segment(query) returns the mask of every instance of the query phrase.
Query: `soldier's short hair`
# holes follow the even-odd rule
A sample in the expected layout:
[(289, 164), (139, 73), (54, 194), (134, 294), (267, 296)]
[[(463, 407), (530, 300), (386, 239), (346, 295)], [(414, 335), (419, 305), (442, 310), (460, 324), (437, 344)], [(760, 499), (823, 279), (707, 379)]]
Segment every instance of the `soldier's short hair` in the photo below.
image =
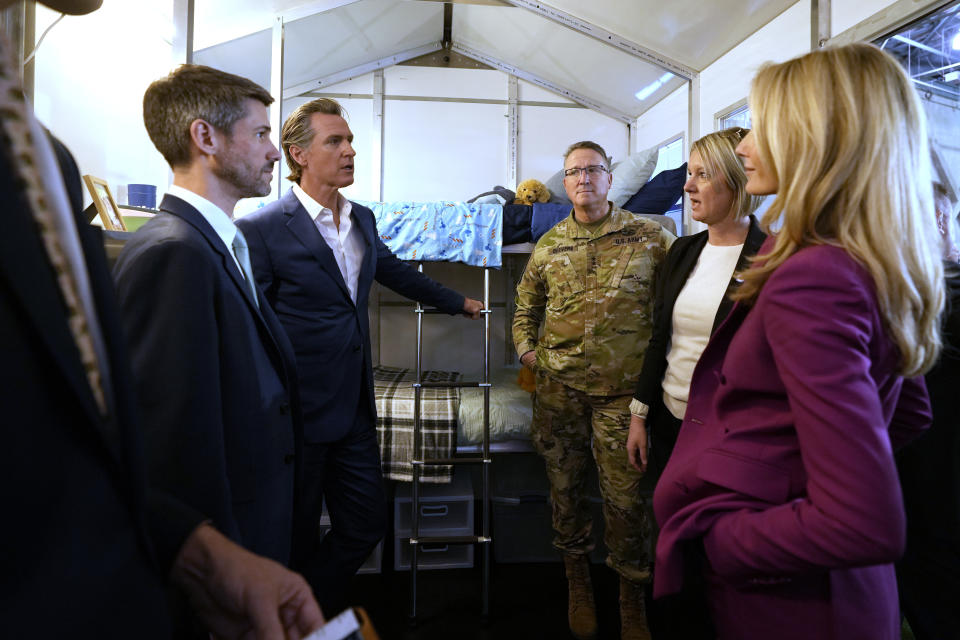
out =
[(201, 65), (184, 64), (165, 77), (155, 81), (147, 88), (143, 100), (143, 116), (146, 129), (151, 140), (172, 168), (190, 163), (190, 125), (197, 120), (204, 120), (217, 130), (229, 136), (235, 123), (246, 116), (246, 99), (256, 99), (268, 107), (274, 100), (266, 89), (246, 78)]
[(568, 147), (563, 156), (564, 164), (571, 153), (579, 149), (590, 149), (600, 154), (603, 159), (606, 168), (609, 170), (611, 164), (610, 159), (603, 148), (598, 143), (591, 141), (581, 141), (572, 144)]

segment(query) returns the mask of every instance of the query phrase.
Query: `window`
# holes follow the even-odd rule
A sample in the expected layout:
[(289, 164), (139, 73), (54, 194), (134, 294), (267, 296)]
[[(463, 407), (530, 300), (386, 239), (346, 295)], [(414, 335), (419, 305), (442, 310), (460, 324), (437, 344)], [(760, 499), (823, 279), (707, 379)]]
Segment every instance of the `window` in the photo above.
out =
[(747, 99), (744, 98), (729, 106), (715, 113), (714, 118), (714, 123), (716, 131), (733, 127), (741, 127), (745, 129), (750, 129), (752, 125), (752, 121)]
[(673, 140), (662, 144), (659, 148), (658, 159), (654, 170), (651, 176), (655, 176), (663, 170), (674, 169), (680, 166), (683, 162), (682, 154), (683, 150), (683, 138), (680, 136)]
[[(670, 141), (660, 145), (657, 163), (652, 175), (655, 176), (663, 170), (675, 169), (682, 165), (684, 161), (683, 154), (683, 137), (680, 136)], [(679, 235), (683, 234), (682, 217), (682, 206), (683, 200), (682, 197), (665, 214), (673, 218)]]

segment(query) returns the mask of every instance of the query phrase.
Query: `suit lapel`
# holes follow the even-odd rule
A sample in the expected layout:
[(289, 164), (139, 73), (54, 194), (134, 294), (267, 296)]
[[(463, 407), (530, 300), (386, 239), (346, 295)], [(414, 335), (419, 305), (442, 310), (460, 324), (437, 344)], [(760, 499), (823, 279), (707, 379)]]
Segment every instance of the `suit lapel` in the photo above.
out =
[(354, 223), (361, 231), (365, 246), (365, 251), (358, 280), (357, 300), (365, 300), (369, 294), (369, 289), (375, 275), (376, 257), (375, 240), (376, 230), (373, 216), (362, 215), (358, 205), (354, 203), (352, 211)]
[(186, 221), (198, 230), (204, 237), (212, 249), (220, 256), (224, 269), (243, 296), (254, 315), (260, 317), (259, 307), (253, 299), (242, 275), (231, 252), (226, 246), (221, 238), (203, 216), (192, 206), (186, 202), (174, 196), (166, 195), (161, 202), (160, 210), (174, 215)]
[(312, 254), (326, 273), (338, 286), (346, 298), (352, 303), (351, 296), (332, 251), (327, 244), (313, 220), (291, 190), (284, 198), (284, 213), (288, 216), (287, 227), (291, 232)]
[(196, 209), (184, 201), (173, 196), (166, 195), (160, 205), (161, 210), (181, 218), (197, 229), (216, 253), (220, 256), (225, 270), (234, 284), (243, 296), (256, 322), (269, 338), (270, 346), (287, 361), (289, 354), (282, 349), (276, 337), (281, 330), (277, 322), (268, 322), (265, 317), (269, 312), (269, 303), (263, 296), (259, 286), (255, 284), (259, 305), (255, 304), (246, 285), (245, 281), (231, 253), (212, 227)]
[[(767, 236), (760, 228), (756, 218), (751, 214), (750, 219), (750, 226), (736, 266), (736, 271), (741, 271), (748, 266), (748, 258), (757, 254)], [(712, 332), (716, 332), (722, 322), (730, 312), (734, 304), (730, 297), (731, 293), (735, 290), (737, 283), (732, 280), (725, 295), (722, 299), (715, 317)]]
[[(100, 426), (103, 422), (85, 374), (78, 350), (67, 323), (67, 313), (51, 266), (38, 234), (28, 206), (23, 202), (18, 206), (5, 206), (4, 229), (0, 236), (0, 276), (7, 280), (11, 290), (31, 320), (52, 359), (65, 377), (69, 389), (78, 399), (92, 424)], [(6, 197), (11, 198), (11, 193), (7, 190)]]

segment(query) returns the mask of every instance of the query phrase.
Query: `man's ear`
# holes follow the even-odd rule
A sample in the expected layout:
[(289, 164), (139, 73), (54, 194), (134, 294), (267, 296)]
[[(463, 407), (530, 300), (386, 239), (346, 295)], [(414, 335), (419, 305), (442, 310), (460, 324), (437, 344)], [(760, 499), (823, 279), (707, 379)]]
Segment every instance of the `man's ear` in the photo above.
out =
[(302, 167), (307, 165), (306, 158), (306, 154), (304, 149), (296, 145), (291, 145), (288, 149), (288, 154), (296, 163)]
[(190, 123), (189, 131), (192, 142), (203, 155), (213, 155), (219, 150), (220, 144), (220, 135), (211, 124), (202, 119), (197, 119)]

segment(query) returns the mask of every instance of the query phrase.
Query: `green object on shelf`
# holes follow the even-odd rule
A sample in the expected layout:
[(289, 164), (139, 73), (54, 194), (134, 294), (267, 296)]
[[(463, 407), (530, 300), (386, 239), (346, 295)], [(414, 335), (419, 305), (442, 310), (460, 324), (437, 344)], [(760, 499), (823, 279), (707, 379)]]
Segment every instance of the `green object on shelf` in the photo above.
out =
[(122, 214), (122, 218), (127, 231), (132, 232), (136, 231), (148, 221), (153, 216), (149, 215), (136, 215)]

